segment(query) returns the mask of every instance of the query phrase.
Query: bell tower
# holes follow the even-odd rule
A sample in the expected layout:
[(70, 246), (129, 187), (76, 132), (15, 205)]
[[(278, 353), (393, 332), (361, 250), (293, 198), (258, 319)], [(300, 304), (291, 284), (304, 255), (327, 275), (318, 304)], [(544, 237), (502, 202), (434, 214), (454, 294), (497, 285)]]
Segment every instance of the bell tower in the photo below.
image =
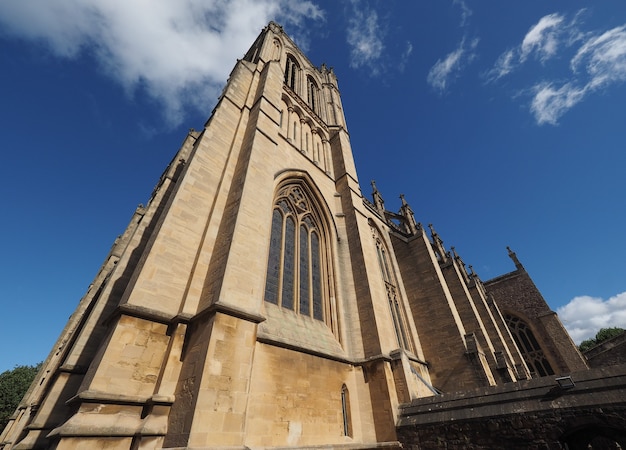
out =
[[(399, 280), (391, 274), (396, 260), (387, 253), (384, 278), (375, 253), (392, 246), (373, 224), (360, 190), (335, 73), (328, 66), (315, 67), (277, 24), (270, 23), (234, 68), (212, 114), (201, 131), (191, 131), (159, 181), (146, 206), (138, 208), (124, 234), (117, 239), (88, 292), (83, 297), (3, 437), (6, 448), (109, 448), (122, 449), (251, 447), (371, 444), (396, 446), (395, 421), (399, 402), (434, 393)], [(385, 289), (385, 280), (395, 288), (393, 303)]]

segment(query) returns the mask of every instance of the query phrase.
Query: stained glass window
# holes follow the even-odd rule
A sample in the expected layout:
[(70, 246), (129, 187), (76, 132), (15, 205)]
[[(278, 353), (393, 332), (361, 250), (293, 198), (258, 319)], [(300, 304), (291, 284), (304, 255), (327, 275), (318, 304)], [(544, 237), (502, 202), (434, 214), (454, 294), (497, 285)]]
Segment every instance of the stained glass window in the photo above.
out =
[(282, 292), (282, 300), (281, 305), (286, 308), (293, 309), (294, 305), (294, 296), (295, 260), (295, 224), (292, 217), (288, 216), (286, 220), (285, 230), (284, 251), (283, 281)]
[(300, 305), (300, 313), (304, 315), (310, 315), (310, 281), (309, 277), (310, 273), (309, 266), (309, 247), (308, 243), (309, 237), (308, 230), (303, 224), (300, 228)]
[(325, 300), (328, 277), (324, 278), (324, 253), (321, 220), (310, 199), (299, 185), (287, 185), (279, 191), (273, 213), (265, 293), (265, 300), (269, 302), (321, 321), (325, 320)]
[(319, 320), (323, 320), (322, 288), (322, 283), (320, 261), (320, 248), (318, 234), (314, 232), (311, 235), (311, 251), (312, 273), (313, 303), (313, 317)]
[(270, 252), (268, 262), (267, 274), (265, 292), (265, 300), (272, 303), (277, 304), (278, 302), (278, 291), (280, 268), (280, 260), (282, 233), (283, 216), (279, 210), (275, 208), (272, 218), (272, 225), (270, 243)]

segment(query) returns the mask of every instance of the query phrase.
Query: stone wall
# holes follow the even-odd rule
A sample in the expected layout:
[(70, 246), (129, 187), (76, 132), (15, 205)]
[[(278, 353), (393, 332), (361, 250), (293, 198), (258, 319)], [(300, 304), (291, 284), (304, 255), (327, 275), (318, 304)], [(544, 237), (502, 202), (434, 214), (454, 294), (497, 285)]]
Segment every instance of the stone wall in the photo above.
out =
[(398, 429), (398, 439), (406, 449), (416, 450), (445, 448), (450, 449), (566, 449), (589, 448), (616, 448), (613, 443), (618, 443), (624, 448), (626, 444), (626, 366), (615, 366), (610, 368), (590, 370), (571, 374), (575, 386), (569, 389), (560, 388), (553, 377), (545, 377), (516, 383), (416, 400), (402, 408)]
[[(626, 408), (593, 408), (547, 411), (530, 414), (521, 413), (488, 419), (445, 423), (412, 430), (405, 430), (400, 438), (406, 449), (412, 450), (423, 449), (489, 449), (500, 448), (525, 450), (540, 449), (574, 449), (577, 442), (581, 443), (585, 436), (597, 438), (596, 434), (606, 430), (606, 437), (621, 442), (626, 438), (624, 432), (626, 423), (625, 418)], [(597, 446), (594, 440), (593, 449), (602, 448)], [(579, 434), (576, 430), (584, 432)]]
[(533, 333), (556, 374), (582, 370), (588, 368), (585, 361), (557, 316), (551, 309), (535, 285), (528, 273), (520, 266), (518, 270), (485, 282), (484, 284), (487, 292), (495, 301), (503, 314), (510, 314), (523, 320)]
[(626, 364), (626, 332), (623, 333), (601, 343), (585, 352), (584, 355), (588, 362), (589, 366), (595, 368), (622, 364)]

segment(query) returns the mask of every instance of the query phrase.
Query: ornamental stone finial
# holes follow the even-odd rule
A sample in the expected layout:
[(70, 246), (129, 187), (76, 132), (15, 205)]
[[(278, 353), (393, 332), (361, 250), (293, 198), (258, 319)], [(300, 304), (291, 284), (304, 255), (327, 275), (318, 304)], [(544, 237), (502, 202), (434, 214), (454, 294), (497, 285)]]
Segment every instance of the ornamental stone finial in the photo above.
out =
[(510, 247), (508, 245), (507, 247), (508, 255), (514, 263), (516, 267), (517, 270), (521, 270), (521, 271), (525, 270), (523, 266), (517, 257), (516, 253), (512, 251)]

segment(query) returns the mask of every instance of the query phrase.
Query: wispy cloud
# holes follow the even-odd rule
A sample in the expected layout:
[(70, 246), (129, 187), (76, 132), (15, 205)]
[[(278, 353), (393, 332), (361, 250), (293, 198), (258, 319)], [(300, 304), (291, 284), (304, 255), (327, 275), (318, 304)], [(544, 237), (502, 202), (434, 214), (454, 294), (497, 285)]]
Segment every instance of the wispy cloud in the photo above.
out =
[(348, 21), (347, 36), (347, 40), (350, 50), (350, 67), (355, 68), (367, 66), (375, 72), (376, 74), (378, 70), (374, 63), (380, 59), (385, 48), (383, 42), (382, 38), (384, 34), (381, 28), (377, 12), (369, 7), (364, 3), (357, 0), (352, 0), (351, 4), (352, 10)]
[(559, 88), (555, 88), (551, 83), (542, 83), (534, 86), (534, 96), (531, 102), (530, 108), (538, 124), (549, 124), (556, 125), (559, 118), (566, 112), (582, 100), (586, 94), (585, 88), (579, 88), (569, 83), (565, 84)]
[(467, 45), (464, 37), (456, 49), (448, 54), (445, 58), (438, 60), (431, 68), (427, 76), (427, 81), (430, 85), (441, 93), (445, 92), (452, 80), (457, 77), (465, 65), (473, 60), (476, 55), (475, 50), (479, 41), (476, 37)]
[(409, 59), (409, 58), (413, 51), (413, 47), (412, 42), (408, 41), (405, 48), (404, 52), (401, 54), (399, 62), (398, 67), (400, 71), (403, 71)]
[(564, 16), (554, 13), (543, 17), (534, 25), (529, 30), (524, 37), (520, 45), (507, 50), (500, 55), (496, 61), (492, 69), (488, 71), (485, 75), (488, 82), (493, 82), (509, 74), (525, 62), (531, 56), (535, 56), (535, 58), (544, 63), (556, 55), (560, 45), (569, 44), (573, 40), (569, 38), (576, 29), (576, 19), (570, 22), (565, 22)]
[(543, 63), (556, 54), (561, 36), (567, 28), (562, 27), (564, 21), (564, 17), (558, 14), (551, 14), (541, 18), (527, 33), (524, 38), (520, 47), (520, 62), (524, 62), (533, 52)]
[(465, 25), (469, 22), (469, 18), (472, 16), (473, 12), (467, 5), (466, 1), (464, 0), (453, 0), (453, 4), (459, 6), (461, 10), (461, 26)]
[(590, 78), (586, 86), (590, 89), (596, 89), (617, 82), (621, 82), (626, 80), (626, 25), (612, 29), (598, 36), (593, 36), (586, 40), (580, 48), (572, 60), (570, 65), (572, 70), (576, 75), (583, 69)]
[(517, 63), (516, 60), (517, 56), (515, 50), (510, 49), (512, 50), (508, 50), (499, 56), (493, 68), (486, 74), (488, 81), (494, 81), (506, 75), (512, 71), (515, 67)]
[(594, 337), (600, 328), (617, 327), (626, 328), (626, 292), (622, 292), (606, 300), (597, 297), (585, 296), (575, 297), (566, 305), (557, 309), (557, 313), (572, 338), (577, 344), (586, 339)]
[(626, 25), (605, 32), (598, 36), (588, 36), (570, 62), (572, 73), (572, 80), (555, 89), (552, 84), (540, 83), (533, 88), (534, 95), (531, 104), (531, 110), (538, 124), (546, 123), (556, 125), (560, 117), (590, 94), (608, 88), (612, 85), (626, 81)]
[(133, 2), (90, 0), (41, 0), (32, 2), (0, 2), (0, 23), (5, 33), (46, 45), (58, 58), (73, 58), (86, 53), (93, 56), (111, 78), (120, 83), (131, 93), (139, 86), (164, 106), (168, 121), (174, 125), (182, 120), (184, 108), (189, 105), (203, 108), (214, 102), (236, 59), (242, 56), (263, 26), (272, 19), (296, 27), (308, 19), (320, 20), (324, 13), (309, 0), (234, 0), (227, 2), (215, 0), (187, 0), (174, 2), (163, 0)]
[(485, 75), (487, 82), (494, 82), (510, 74), (528, 61), (532, 56), (543, 65), (563, 54), (561, 49), (578, 47), (570, 62), (571, 75), (568, 80), (543, 80), (523, 90), (532, 96), (529, 108), (538, 124), (546, 124), (557, 125), (560, 118), (573, 107), (583, 101), (586, 96), (615, 84), (626, 81), (626, 25), (600, 33), (587, 33), (580, 31), (580, 19), (585, 10), (579, 10), (570, 22), (563, 15), (556, 13), (542, 17), (525, 35), (520, 45), (504, 52), (499, 56), (494, 65)]

